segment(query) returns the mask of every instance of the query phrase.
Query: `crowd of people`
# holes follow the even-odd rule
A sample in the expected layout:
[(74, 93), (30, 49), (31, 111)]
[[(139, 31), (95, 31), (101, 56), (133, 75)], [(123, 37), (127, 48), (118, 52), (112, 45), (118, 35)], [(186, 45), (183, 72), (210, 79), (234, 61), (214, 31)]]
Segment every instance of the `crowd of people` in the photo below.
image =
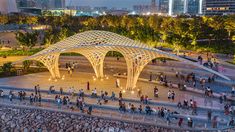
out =
[(73, 71), (74, 73), (75, 67), (76, 69), (77, 62), (74, 62), (70, 63), (66, 63), (65, 66), (68, 72), (68, 73), (70, 76), (71, 78)]
[(177, 107), (180, 109), (191, 109), (192, 111), (192, 115), (197, 115), (197, 102), (194, 100), (190, 99), (189, 102), (186, 98), (183, 102), (183, 103), (180, 101), (178, 102)]
[[(123, 102), (122, 93), (120, 90), (119, 97), (115, 97), (115, 93), (112, 93), (110, 97), (109, 97), (107, 92), (103, 92), (102, 90), (98, 96), (97, 92), (95, 87), (92, 91), (93, 98), (96, 98), (101, 100), (96, 103), (98, 104), (102, 102), (103, 100), (103, 103), (108, 103), (104, 100), (117, 99), (119, 103), (119, 111), (124, 113), (128, 112), (133, 113), (138, 113), (150, 115), (153, 113), (159, 117), (165, 120), (169, 124), (171, 121), (172, 114), (180, 114), (176, 111), (171, 112), (169, 109), (162, 107), (158, 107), (157, 109), (148, 104), (149, 103), (144, 100), (148, 100), (148, 96), (141, 96), (142, 99), (140, 104), (128, 103), (124, 101)], [(92, 105), (87, 105), (85, 102), (85, 93), (83, 89), (80, 89), (78, 93), (73, 95), (73, 92), (70, 92), (69, 95), (63, 93), (63, 89), (61, 88), (60, 87), (60, 92), (55, 92), (55, 102), (60, 110), (61, 106), (65, 106), (70, 109), (73, 110), (75, 109), (75, 105), (81, 112), (84, 112), (84, 108), (87, 107), (87, 114), (91, 114), (93, 109)], [(177, 106), (181, 109), (188, 109), (192, 110), (192, 114), (197, 114), (197, 105), (196, 101), (191, 99), (190, 101), (184, 100), (183, 103), (179, 102)], [(41, 93), (39, 85), (35, 85), (34, 93), (29, 94), (29, 99), (31, 104), (33, 104), (37, 102), (41, 103), (41, 97), (42, 91)], [(225, 108), (225, 113), (226, 115), (231, 114), (233, 114), (230, 105), (225, 105), (224, 110)], [(18, 94), (20, 100), (24, 100), (25, 99), (27, 94), (23, 91), (19, 91)], [(175, 100), (171, 97), (174, 96), (174, 91), (169, 89), (168, 94), (168, 99), (171, 100)], [(212, 123), (212, 126), (216, 127), (217, 118), (213, 117), (214, 118), (210, 119)], [(14, 96), (13, 91), (9, 91), (9, 98), (12, 102), (13, 94)], [(188, 126), (192, 128), (193, 121), (191, 118), (188, 121)], [(184, 119), (182, 118), (178, 118), (178, 124), (180, 127)], [(75, 104), (71, 102), (71, 98), (74, 98), (75, 95), (76, 99), (76, 100)], [(234, 120), (233, 119), (228, 123), (232, 125), (234, 124)], [(210, 116), (208, 116), (208, 119), (212, 117)], [(56, 94), (59, 93), (61, 94)]]

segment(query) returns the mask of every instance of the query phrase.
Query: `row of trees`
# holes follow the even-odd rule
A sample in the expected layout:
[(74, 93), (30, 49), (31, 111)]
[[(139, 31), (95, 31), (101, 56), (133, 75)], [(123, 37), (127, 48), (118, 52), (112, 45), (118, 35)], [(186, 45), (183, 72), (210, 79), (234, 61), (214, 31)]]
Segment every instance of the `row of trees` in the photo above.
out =
[[(23, 70), (23, 74), (38, 72), (46, 70), (45, 69), (44, 67), (43, 69), (43, 64), (41, 62), (35, 61), (36, 62), (29, 60), (25, 60), (27, 61), (23, 61), (22, 66), (23, 67), (15, 67), (11, 62), (5, 63), (1, 66), (0, 67), (0, 77), (11, 76), (15, 76), (17, 74), (17, 70)], [(36, 67), (32, 68), (29, 67), (33, 65), (37, 66)]]
[[(36, 17), (22, 16), (15, 17), (14, 22), (18, 24), (22, 23), (31, 24), (43, 24), (48, 25), (52, 28), (44, 32), (44, 39), (43, 44), (49, 45), (55, 43), (68, 37), (76, 33), (82, 32), (88, 30), (105, 30), (117, 33), (128, 37), (137, 40), (141, 41), (152, 46), (167, 46), (176, 49), (199, 49), (208, 50), (214, 52), (234, 52), (235, 47), (232, 41), (235, 40), (235, 15), (225, 16), (201, 17), (187, 18), (182, 16), (176, 18), (160, 16), (111, 16), (89, 17), (74, 17), (64, 15), (66, 16), (40, 16)], [(12, 18), (9, 20), (1, 20), (2, 17), (9, 18), (5, 16), (0, 16), (0, 23), (13, 23)], [(27, 20), (31, 18), (33, 20)]]

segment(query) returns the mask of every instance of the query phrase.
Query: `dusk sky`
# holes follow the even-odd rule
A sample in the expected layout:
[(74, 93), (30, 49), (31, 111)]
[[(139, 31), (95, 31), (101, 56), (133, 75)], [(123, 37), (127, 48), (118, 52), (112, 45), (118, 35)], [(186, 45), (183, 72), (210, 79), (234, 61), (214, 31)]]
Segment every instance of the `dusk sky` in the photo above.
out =
[(121, 8), (129, 8), (129, 9), (133, 7), (133, 5), (140, 4), (150, 4), (151, 0), (67, 0), (67, 3), (65, 4), (69, 5), (86, 6), (88, 5), (92, 7), (97, 6), (106, 6), (110, 8), (114, 7)]

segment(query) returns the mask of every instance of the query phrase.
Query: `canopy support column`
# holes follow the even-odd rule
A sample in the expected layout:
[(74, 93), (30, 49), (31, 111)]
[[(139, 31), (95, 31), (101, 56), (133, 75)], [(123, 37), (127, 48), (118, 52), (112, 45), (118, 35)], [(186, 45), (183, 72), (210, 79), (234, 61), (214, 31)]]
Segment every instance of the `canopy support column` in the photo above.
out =
[(50, 55), (46, 55), (35, 58), (34, 60), (39, 61), (45, 65), (49, 71), (53, 79), (60, 78), (59, 65), (58, 63), (59, 59), (59, 55), (61, 54), (48, 54)]
[(134, 90), (132, 89), (136, 88), (136, 86), (139, 76), (143, 69), (149, 62), (150, 61), (155, 57), (151, 55), (151, 53), (144, 52), (140, 52), (136, 51), (137, 52), (132, 52), (127, 54), (126, 52), (124, 55), (126, 60), (127, 66), (127, 80), (126, 89), (129, 90)]
[(82, 53), (90, 62), (95, 72), (97, 78), (103, 78), (104, 76), (103, 68), (104, 66), (104, 60), (107, 53), (107, 51), (101, 50), (96, 51), (98, 50), (94, 51), (90, 51), (85, 53)]

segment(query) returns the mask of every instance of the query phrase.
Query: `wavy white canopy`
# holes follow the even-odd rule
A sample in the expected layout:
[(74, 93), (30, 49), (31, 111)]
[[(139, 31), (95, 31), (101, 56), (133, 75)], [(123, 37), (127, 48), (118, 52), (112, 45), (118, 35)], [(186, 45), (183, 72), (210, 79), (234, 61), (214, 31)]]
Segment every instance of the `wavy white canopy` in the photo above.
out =
[(32, 56), (26, 58), (21, 61), (28, 60), (34, 60), (42, 62), (46, 66), (50, 72), (53, 78), (60, 78), (59, 68), (58, 67), (58, 63), (59, 57), (61, 53), (70, 52), (74, 52), (79, 53), (85, 56), (89, 60), (92, 65), (97, 77), (100, 78), (104, 77), (103, 71), (103, 67), (104, 59), (108, 51), (117, 51), (121, 53), (124, 57), (126, 61), (127, 65), (127, 81), (126, 88), (131, 89), (135, 88), (139, 76), (144, 67), (152, 60), (158, 57), (163, 57), (170, 58), (184, 62), (203, 69), (207, 71), (217, 75), (225, 79), (230, 80), (229, 78), (219, 73), (196, 63), (187, 60), (173, 54), (168, 53), (154, 48), (152, 48), (145, 44), (132, 40), (128, 38), (111, 32), (103, 31), (91, 30), (93, 31), (88, 31), (74, 35), (49, 47), (38, 53)]

